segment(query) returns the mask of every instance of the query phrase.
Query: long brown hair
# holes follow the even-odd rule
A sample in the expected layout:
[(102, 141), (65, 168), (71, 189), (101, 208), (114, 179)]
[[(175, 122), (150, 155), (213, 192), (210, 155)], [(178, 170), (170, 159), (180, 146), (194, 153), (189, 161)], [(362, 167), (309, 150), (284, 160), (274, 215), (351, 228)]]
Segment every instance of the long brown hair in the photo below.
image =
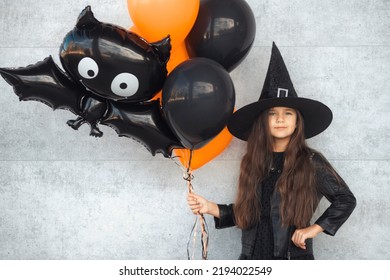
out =
[[(307, 226), (318, 204), (318, 198), (316, 190), (315, 171), (310, 159), (313, 151), (306, 143), (304, 132), (304, 124), (302, 115), (297, 109), (297, 127), (292, 135), (284, 155), (284, 161), (283, 170), (276, 184), (281, 199), (280, 208), (280, 213), (283, 225), (294, 225), (299, 228)], [(247, 142), (247, 150), (241, 162), (240, 173), (237, 197), (234, 206), (234, 213), (237, 226), (242, 229), (246, 229), (256, 224), (260, 218), (260, 206), (257, 188), (261, 187), (261, 183), (267, 176), (273, 164), (273, 139), (269, 131), (268, 122), (268, 109), (261, 114), (254, 124)]]

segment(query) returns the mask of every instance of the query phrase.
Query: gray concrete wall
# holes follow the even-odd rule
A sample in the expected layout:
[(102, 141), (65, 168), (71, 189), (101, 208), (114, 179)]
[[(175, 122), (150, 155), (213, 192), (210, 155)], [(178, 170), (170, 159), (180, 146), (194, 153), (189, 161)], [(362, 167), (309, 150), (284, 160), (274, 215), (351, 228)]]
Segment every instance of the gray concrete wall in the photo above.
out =
[[(0, 259), (186, 259), (186, 249), (194, 219), (186, 204), (186, 187), (180, 168), (172, 161), (160, 155), (152, 156), (143, 146), (127, 138), (119, 138), (113, 130), (103, 126), (104, 138), (98, 139), (88, 136), (89, 128), (85, 126), (74, 132), (64, 123), (75, 115), (65, 111), (54, 111), (38, 102), (20, 102), (7, 83), (0, 78)], [(257, 99), (263, 83), (273, 40), (279, 47), (299, 95), (320, 100), (332, 108), (335, 118), (330, 128), (309, 142), (312, 146), (322, 151), (334, 165), (356, 195), (358, 202), (356, 210), (334, 238), (321, 234), (315, 241), (315, 254), (318, 259), (390, 259), (390, 186), (389, 112), (390, 64), (390, 1), (384, 0), (272, 0), (249, 0), (257, 21), (256, 41), (247, 59), (231, 73), (237, 92), (237, 109)], [(90, 3), (98, 20), (128, 27), (132, 25), (124, 0), (116, 1), (0, 0), (0, 67), (20, 67), (36, 62), (51, 54), (59, 64), (58, 49), (64, 36), (74, 25), (79, 12)], [(196, 192), (220, 203), (229, 203), (234, 199), (239, 164), (245, 145), (235, 138), (221, 155), (195, 172), (194, 185)], [(209, 259), (236, 259), (240, 250), (240, 231), (236, 229), (214, 230), (212, 218), (207, 217), (210, 235)], [(325, 200), (320, 206), (319, 213), (328, 205)], [(201, 250), (197, 242), (195, 250)]]

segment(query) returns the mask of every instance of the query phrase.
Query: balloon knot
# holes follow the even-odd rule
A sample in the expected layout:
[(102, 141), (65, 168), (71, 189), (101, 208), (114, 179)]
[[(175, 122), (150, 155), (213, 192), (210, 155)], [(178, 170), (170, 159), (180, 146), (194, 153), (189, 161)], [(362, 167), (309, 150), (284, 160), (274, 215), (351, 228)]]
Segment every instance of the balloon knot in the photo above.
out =
[(188, 172), (184, 173), (183, 174), (183, 179), (187, 181), (190, 181), (194, 179), (194, 177), (192, 173)]

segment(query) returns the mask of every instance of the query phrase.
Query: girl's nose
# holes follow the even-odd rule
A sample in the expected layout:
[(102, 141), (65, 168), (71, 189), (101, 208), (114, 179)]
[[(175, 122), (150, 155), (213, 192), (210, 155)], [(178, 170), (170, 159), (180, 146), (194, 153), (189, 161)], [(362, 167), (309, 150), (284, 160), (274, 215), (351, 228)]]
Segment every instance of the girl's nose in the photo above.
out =
[(283, 116), (279, 115), (278, 114), (276, 121), (277, 123), (284, 122), (284, 120)]

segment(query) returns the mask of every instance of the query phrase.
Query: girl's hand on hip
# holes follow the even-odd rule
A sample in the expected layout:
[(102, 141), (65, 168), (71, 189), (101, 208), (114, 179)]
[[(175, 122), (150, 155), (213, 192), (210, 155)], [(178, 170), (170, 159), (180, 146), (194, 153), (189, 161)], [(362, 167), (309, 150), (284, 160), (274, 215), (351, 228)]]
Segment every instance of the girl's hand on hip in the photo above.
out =
[(319, 233), (323, 231), (322, 227), (316, 224), (314, 224), (310, 226), (305, 228), (295, 230), (293, 234), (291, 239), (296, 246), (303, 249), (306, 249), (306, 242), (305, 244), (306, 239), (312, 238), (316, 237)]

